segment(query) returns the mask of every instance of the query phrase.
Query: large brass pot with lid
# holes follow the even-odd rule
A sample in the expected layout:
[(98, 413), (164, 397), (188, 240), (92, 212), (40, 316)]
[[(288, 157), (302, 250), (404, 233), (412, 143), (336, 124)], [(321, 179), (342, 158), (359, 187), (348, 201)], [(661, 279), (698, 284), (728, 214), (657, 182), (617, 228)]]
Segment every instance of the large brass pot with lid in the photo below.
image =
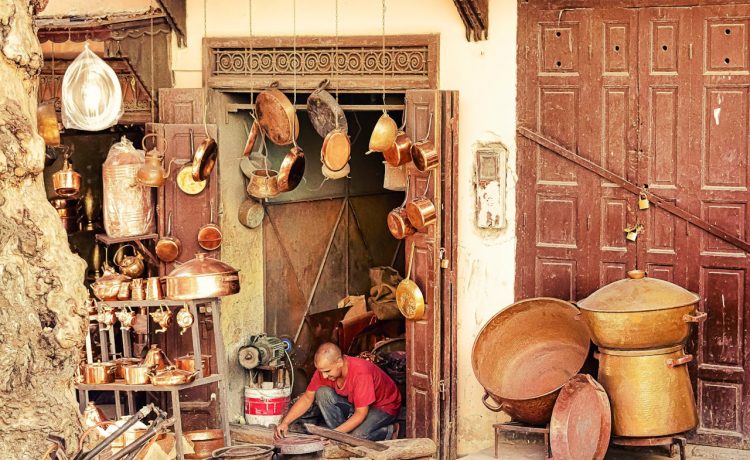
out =
[(600, 348), (596, 356), (600, 361), (597, 379), (606, 391), (611, 403), (613, 419), (612, 433), (618, 436), (637, 437), (659, 437), (688, 431), (696, 427), (698, 422), (696, 407), (687, 366), (693, 357), (684, 353), (682, 344), (672, 347), (650, 350), (611, 350)]
[(197, 253), (195, 258), (181, 265), (166, 276), (167, 298), (175, 300), (186, 300), (225, 296), (238, 293), (240, 289), (238, 271), (229, 265), (216, 259), (209, 257), (204, 253)]
[(690, 324), (705, 321), (706, 313), (697, 311), (699, 296), (672, 283), (658, 279), (646, 277), (645, 272), (638, 270), (628, 271), (628, 278), (606, 285), (578, 303), (579, 307), (591, 333), (592, 341), (598, 346), (611, 349), (642, 349), (661, 348), (684, 343), (690, 332)]

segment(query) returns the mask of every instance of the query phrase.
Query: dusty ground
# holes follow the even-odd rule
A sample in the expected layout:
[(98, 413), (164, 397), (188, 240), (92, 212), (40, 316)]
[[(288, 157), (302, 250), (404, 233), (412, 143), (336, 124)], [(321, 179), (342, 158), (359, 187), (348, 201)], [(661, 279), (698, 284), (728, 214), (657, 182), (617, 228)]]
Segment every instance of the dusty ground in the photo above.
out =
[[(688, 445), (686, 450), (687, 458), (693, 460), (697, 459), (716, 460), (750, 460), (750, 451), (742, 451), (730, 449), (724, 449), (702, 446)], [(506, 460), (545, 460), (544, 449), (541, 444), (515, 443), (502, 443), (499, 458)], [(660, 460), (669, 459), (666, 449), (662, 450), (656, 449), (652, 450), (615, 448), (610, 448), (604, 460)], [(461, 457), (466, 460), (490, 460), (496, 458), (494, 448), (490, 448), (464, 457)], [(680, 457), (675, 455), (674, 460)]]

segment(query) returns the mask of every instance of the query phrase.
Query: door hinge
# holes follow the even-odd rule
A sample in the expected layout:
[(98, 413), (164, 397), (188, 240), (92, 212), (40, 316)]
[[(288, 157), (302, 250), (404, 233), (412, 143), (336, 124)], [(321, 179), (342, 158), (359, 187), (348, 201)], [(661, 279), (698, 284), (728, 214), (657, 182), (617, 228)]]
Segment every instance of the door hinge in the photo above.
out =
[(444, 401), (446, 392), (445, 380), (440, 380), (438, 385), (439, 391), (441, 395), (441, 399), (443, 399)]
[(689, 57), (690, 60), (694, 59), (693, 58), (693, 45), (691, 42), (688, 47)]

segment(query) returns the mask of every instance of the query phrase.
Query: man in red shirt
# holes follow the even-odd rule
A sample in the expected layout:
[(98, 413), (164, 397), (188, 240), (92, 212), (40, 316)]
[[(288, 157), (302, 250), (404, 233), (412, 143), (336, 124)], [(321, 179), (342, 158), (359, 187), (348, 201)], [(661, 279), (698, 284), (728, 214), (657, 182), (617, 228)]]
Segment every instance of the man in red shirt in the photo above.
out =
[(314, 374), (305, 392), (294, 404), (275, 430), (275, 439), (286, 435), (292, 422), (306, 414), (313, 404), (317, 405), (328, 428), (363, 438), (377, 441), (389, 438), (393, 432), (392, 425), (398, 415), (401, 404), (401, 396), (395, 384), (389, 376), (377, 366), (369, 361), (354, 357), (344, 356), (338, 346), (332, 343), (325, 343), (316, 351), (314, 363), (317, 370)]

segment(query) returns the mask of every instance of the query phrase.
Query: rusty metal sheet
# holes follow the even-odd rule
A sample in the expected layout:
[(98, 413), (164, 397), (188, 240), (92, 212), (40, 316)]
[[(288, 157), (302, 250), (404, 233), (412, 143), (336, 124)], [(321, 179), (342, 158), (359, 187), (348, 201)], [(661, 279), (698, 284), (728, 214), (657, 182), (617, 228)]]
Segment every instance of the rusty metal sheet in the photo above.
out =
[(577, 374), (561, 390), (554, 407), (550, 424), (550, 441), (553, 458), (557, 460), (603, 460), (609, 444), (611, 430), (611, 411), (608, 396), (599, 383), (590, 376), (585, 374)]

